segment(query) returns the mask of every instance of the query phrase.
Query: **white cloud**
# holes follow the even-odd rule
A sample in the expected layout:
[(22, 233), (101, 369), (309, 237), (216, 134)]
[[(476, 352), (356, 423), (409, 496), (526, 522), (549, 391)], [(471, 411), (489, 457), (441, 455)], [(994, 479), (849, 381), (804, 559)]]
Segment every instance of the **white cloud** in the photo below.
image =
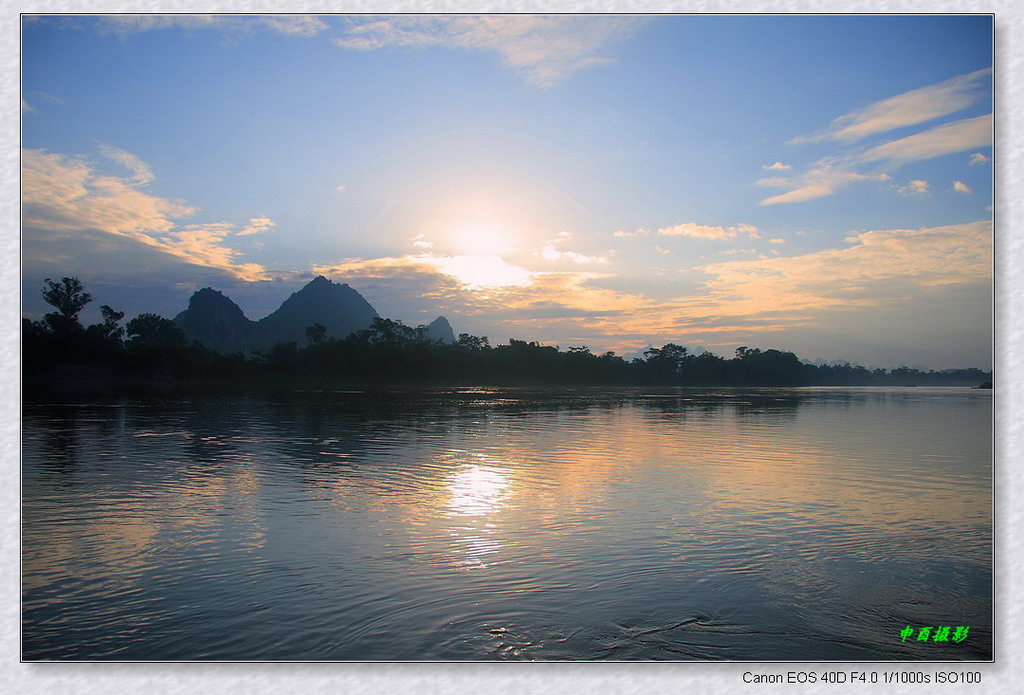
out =
[(792, 165), (787, 165), (780, 162), (776, 162), (770, 165), (762, 165), (762, 168), (768, 170), (789, 170), (793, 168)]
[(991, 82), (992, 69), (986, 68), (933, 85), (913, 90), (872, 104), (865, 108), (837, 118), (831, 125), (815, 134), (799, 137), (789, 141), (794, 144), (832, 140), (853, 142), (869, 136), (899, 128), (927, 122), (959, 111), (975, 103), (985, 95)]
[(979, 165), (986, 164), (990, 162), (990, 158), (982, 153), (975, 153), (971, 155), (969, 162), (970, 165)]
[(600, 15), (517, 15), (401, 16), (351, 19), (344, 38), (334, 39), (337, 45), (346, 49), (369, 50), (391, 47), (447, 46), (460, 49), (494, 52), (501, 56), (505, 64), (525, 77), (528, 82), (543, 89), (553, 87), (578, 70), (611, 62), (602, 52), (611, 43), (629, 36), (647, 19), (639, 17)]
[(432, 249), (435, 245), (431, 242), (426, 240), (424, 234), (420, 233), (415, 236), (411, 241), (412, 246), (416, 248), (427, 250)]
[(960, 193), (972, 193), (972, 189), (961, 181), (958, 180), (953, 183), (953, 191)]

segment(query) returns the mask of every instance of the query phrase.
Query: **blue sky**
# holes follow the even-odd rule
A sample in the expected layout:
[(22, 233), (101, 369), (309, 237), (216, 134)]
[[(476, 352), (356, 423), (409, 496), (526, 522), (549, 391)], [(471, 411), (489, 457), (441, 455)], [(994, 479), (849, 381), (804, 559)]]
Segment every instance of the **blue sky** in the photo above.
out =
[(203, 16), (26, 17), (22, 33), (23, 312), (33, 318), (46, 311), (38, 292), (45, 277), (78, 275), (99, 304), (174, 317), (197, 288), (211, 286), (231, 296), (252, 319), (260, 319), (317, 273), (351, 284), (382, 314), (416, 326), (444, 313), (459, 332), (629, 353), (671, 341), (728, 356), (740, 345), (791, 350), (805, 358), (843, 359), (870, 366), (991, 367), (993, 22), (990, 16), (551, 15)]

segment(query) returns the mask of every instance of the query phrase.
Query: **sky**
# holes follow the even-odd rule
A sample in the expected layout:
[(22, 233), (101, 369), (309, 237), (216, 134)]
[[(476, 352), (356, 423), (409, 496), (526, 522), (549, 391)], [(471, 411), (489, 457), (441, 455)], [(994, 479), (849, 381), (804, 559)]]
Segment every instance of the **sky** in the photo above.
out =
[(384, 316), (417, 326), (444, 314), (458, 333), (488, 336), (494, 345), (514, 338), (630, 355), (671, 342), (730, 357), (738, 346), (791, 350), (804, 359), (937, 369), (992, 366), (993, 104), (992, 16), (986, 15), (153, 15), (25, 16), (22, 25), (22, 315), (36, 319), (48, 310), (40, 295), (44, 279), (77, 275), (94, 298), (82, 319), (96, 322), (99, 305), (174, 318), (200, 287), (219, 289), (257, 321), (317, 274), (352, 285)]

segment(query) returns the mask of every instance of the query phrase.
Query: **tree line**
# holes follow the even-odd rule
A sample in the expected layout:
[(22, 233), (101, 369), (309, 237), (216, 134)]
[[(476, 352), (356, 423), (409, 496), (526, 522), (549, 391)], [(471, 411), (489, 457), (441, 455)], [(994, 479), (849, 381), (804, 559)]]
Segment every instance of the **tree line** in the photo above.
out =
[(817, 365), (804, 363), (792, 352), (743, 346), (729, 359), (707, 352), (696, 353), (674, 342), (645, 350), (643, 357), (627, 360), (611, 351), (595, 355), (587, 346), (560, 348), (512, 338), (507, 344), (491, 346), (487, 338), (462, 333), (453, 344), (429, 340), (424, 326), (412, 327), (392, 319), (376, 318), (370, 327), (343, 337), (328, 336), (320, 323), (307, 327), (305, 344), (280, 343), (263, 353), (225, 355), (188, 340), (185, 334), (172, 320), (147, 312), (123, 323), (124, 313), (101, 305), (101, 322), (83, 327), (78, 315), (92, 299), (77, 278), (66, 277), (59, 281), (46, 279), (42, 298), (54, 309), (38, 321), (22, 319), (23, 365), (26, 378), (43, 379), (87, 377), (110, 379), (157, 379), (182, 381), (379, 384), (612, 385), (705, 386), (914, 385), (991, 385), (991, 373), (975, 369), (925, 371), (904, 367), (888, 370), (849, 365)]

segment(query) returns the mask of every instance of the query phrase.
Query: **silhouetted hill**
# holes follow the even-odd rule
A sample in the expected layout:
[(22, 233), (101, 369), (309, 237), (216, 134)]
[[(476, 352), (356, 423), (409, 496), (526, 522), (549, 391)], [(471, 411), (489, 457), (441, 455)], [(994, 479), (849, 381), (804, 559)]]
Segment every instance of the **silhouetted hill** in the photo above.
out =
[(211, 288), (204, 288), (194, 293), (190, 299), (188, 309), (175, 316), (174, 323), (184, 331), (189, 341), (197, 341), (209, 348), (224, 353), (246, 353), (254, 349), (259, 342), (256, 324), (245, 317), (242, 309), (229, 298), (220, 292)]
[(293, 293), (277, 310), (257, 323), (262, 349), (266, 349), (277, 343), (295, 342), (303, 346), (306, 341), (306, 329), (316, 323), (323, 325), (329, 338), (343, 338), (352, 333), (369, 327), (378, 315), (372, 306), (356, 291), (347, 284), (337, 284), (322, 276), (318, 276), (297, 292)]
[(426, 337), (430, 340), (447, 344), (455, 343), (455, 336), (452, 327), (444, 316), (440, 316), (426, 326)]
[(266, 351), (278, 343), (297, 342), (300, 346), (306, 344), (306, 329), (316, 323), (325, 326), (327, 337), (342, 338), (352, 333), (369, 327), (378, 314), (364, 298), (347, 284), (336, 284), (322, 276), (318, 276), (283, 302), (277, 310), (258, 322), (250, 321), (232, 300), (217, 290), (205, 288), (194, 293), (189, 302), (189, 307), (174, 319), (175, 324), (184, 331), (189, 341), (198, 341), (206, 347), (226, 354), (241, 352)]

